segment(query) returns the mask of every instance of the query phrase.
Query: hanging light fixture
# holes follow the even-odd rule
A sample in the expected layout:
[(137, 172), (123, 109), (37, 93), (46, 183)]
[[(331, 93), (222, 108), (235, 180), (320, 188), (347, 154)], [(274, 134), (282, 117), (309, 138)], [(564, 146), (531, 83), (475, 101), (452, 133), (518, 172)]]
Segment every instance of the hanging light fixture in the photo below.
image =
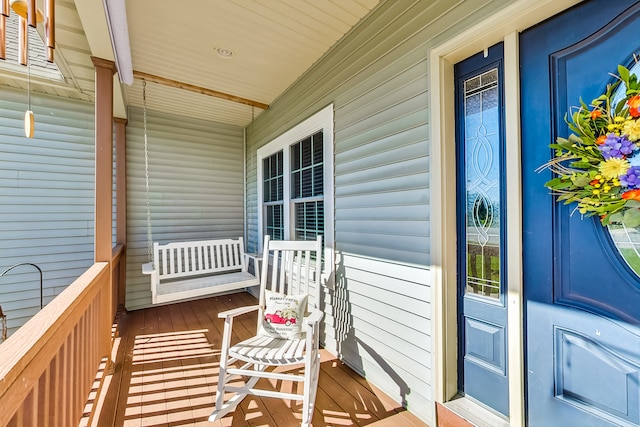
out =
[(29, 59), (27, 53), (27, 72), (28, 80), (27, 78), (28, 84), (27, 90), (28, 98), (28, 108), (25, 113), (24, 120), (24, 126), (25, 136), (28, 138), (33, 138), (35, 125), (34, 116), (33, 112), (31, 109), (31, 101), (30, 78), (30, 64)]
[(24, 124), (25, 135), (29, 138), (33, 138), (34, 134), (34, 117), (31, 107), (30, 72), (30, 65), (28, 47), (28, 27), (36, 27), (38, 23), (45, 22), (45, 42), (47, 49), (47, 61), (54, 62), (54, 57), (53, 52), (55, 44), (55, 13), (54, 0), (45, 0), (45, 15), (37, 6), (36, 0), (0, 0), (0, 59), (6, 59), (6, 23), (12, 9), (19, 17), (19, 34), (18, 59), (21, 64), (27, 66), (28, 98), (28, 108), (25, 113)]
[[(30, 97), (31, 93), (30, 86), (30, 68), (28, 44), (28, 31), (30, 16), (35, 18), (35, 14), (31, 11), (34, 10), (30, 4), (27, 8), (25, 0), (13, 0), (11, 3), (11, 8), (20, 16), (19, 21), (19, 63), (27, 66), (27, 82), (28, 108), (25, 113), (24, 120), (24, 126), (25, 136), (28, 138), (33, 138), (34, 132), (34, 116), (31, 107), (31, 101)], [(22, 15), (26, 13), (26, 17)]]

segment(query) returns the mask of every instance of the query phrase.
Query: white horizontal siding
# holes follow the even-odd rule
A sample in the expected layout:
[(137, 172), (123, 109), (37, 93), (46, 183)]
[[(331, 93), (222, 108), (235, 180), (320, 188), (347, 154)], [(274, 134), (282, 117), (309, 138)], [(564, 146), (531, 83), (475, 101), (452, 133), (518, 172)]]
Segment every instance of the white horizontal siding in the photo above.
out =
[[(0, 272), (15, 264), (26, 262), (37, 264), (43, 271), (43, 297), (45, 305), (61, 292), (93, 263), (94, 203), (94, 109), (92, 104), (60, 98), (54, 98), (32, 94), (32, 108), (35, 118), (35, 136), (32, 140), (24, 137), (23, 120), (27, 96), (25, 92), (2, 88), (0, 92), (0, 236)], [(0, 278), (0, 304), (6, 315), (10, 334), (36, 313), (40, 307), (40, 277), (33, 266), (19, 266)]]
[[(243, 128), (176, 116), (170, 116), (148, 111), (147, 116), (147, 134), (149, 162), (151, 224), (153, 240), (163, 243), (176, 241), (242, 237), (244, 232), (243, 201), (244, 184), (243, 175)], [(143, 111), (131, 108), (127, 126), (127, 282), (126, 306), (130, 310), (151, 305), (150, 278), (141, 274), (141, 265), (149, 261), (147, 251), (147, 201), (145, 175)]]

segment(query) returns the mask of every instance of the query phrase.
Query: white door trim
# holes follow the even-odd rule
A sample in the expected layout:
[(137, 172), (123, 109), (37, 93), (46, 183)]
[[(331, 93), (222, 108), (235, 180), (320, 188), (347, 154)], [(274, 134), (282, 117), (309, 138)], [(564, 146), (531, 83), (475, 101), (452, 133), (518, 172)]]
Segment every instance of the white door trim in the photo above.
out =
[(522, 232), (521, 191), (518, 34), (523, 30), (578, 3), (580, 0), (517, 0), (489, 18), (432, 49), (429, 58), (431, 141), (430, 169), (434, 185), (431, 190), (431, 267), (434, 308), (433, 326), (434, 348), (434, 397), (436, 402), (444, 403), (457, 394), (457, 322), (456, 205), (454, 194), (456, 189), (454, 83), (454, 64), (499, 42), (504, 41), (505, 91), (506, 160), (507, 183), (506, 187), (507, 211), (507, 242), (509, 255), (507, 269), (509, 399), (510, 426), (525, 425), (522, 274)]

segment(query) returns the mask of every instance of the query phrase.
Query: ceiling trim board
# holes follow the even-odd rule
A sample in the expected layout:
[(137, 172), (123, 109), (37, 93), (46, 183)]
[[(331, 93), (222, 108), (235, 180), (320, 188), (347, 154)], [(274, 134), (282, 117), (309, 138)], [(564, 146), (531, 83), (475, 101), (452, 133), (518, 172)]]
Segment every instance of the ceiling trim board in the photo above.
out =
[(135, 70), (133, 72), (134, 77), (140, 79), (167, 86), (181, 89), (201, 94), (219, 98), (259, 108), (265, 110), (269, 108), (268, 104), (263, 103), (229, 94), (211, 89), (186, 83), (147, 73)]

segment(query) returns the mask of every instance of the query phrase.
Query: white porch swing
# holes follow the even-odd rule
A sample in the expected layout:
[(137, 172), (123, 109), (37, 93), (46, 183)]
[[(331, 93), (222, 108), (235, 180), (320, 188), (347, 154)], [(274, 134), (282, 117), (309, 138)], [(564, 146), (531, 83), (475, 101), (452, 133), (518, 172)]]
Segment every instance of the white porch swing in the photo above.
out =
[(150, 198), (149, 159), (146, 94), (146, 80), (143, 80), (143, 118), (147, 229), (147, 249), (149, 262), (142, 265), (142, 273), (150, 276), (150, 284), (152, 296), (152, 304), (166, 303), (254, 286), (260, 284), (258, 264), (254, 262), (255, 275), (248, 272), (249, 257), (244, 251), (244, 238), (171, 242), (163, 244), (153, 241), (152, 231)]

